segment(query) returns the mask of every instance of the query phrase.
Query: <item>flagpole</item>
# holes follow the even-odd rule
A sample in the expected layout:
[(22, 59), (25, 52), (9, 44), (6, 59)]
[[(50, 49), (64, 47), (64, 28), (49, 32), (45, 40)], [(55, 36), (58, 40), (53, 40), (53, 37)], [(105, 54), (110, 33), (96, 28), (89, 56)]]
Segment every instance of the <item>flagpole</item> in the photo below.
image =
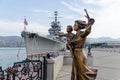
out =
[(26, 31), (26, 26), (24, 24), (24, 31)]

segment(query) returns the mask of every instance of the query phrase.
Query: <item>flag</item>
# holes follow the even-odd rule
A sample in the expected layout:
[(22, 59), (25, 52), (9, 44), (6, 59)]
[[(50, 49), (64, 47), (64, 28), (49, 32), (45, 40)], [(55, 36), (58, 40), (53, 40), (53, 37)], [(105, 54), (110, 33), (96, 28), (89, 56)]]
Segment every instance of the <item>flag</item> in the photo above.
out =
[(27, 27), (28, 23), (25, 17), (24, 19), (24, 30), (26, 30), (26, 25)]
[(25, 17), (24, 22), (25, 27), (27, 24), (28, 26), (28, 23)]

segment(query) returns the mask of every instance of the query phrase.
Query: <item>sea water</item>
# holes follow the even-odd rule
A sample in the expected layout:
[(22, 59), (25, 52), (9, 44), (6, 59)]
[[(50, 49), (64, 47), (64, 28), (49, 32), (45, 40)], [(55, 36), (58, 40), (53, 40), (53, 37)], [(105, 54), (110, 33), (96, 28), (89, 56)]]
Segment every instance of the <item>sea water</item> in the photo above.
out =
[(25, 48), (12, 48), (6, 47), (8, 48), (0, 48), (0, 66), (2, 66), (2, 69), (7, 69), (5, 68), (12, 67), (14, 63), (14, 62), (18, 62), (26, 59), (26, 52)]

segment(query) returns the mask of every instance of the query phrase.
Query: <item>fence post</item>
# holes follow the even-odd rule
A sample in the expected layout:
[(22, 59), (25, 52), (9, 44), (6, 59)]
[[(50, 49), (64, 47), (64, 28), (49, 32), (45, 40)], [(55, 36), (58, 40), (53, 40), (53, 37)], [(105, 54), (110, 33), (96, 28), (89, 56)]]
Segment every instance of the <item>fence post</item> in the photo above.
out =
[(43, 80), (47, 80), (47, 62), (46, 57), (43, 57)]

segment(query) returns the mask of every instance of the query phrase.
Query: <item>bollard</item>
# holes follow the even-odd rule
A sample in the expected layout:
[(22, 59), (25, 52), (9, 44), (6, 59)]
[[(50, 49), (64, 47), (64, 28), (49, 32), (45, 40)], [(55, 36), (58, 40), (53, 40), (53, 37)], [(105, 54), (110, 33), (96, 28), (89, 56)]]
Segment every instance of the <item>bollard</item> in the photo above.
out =
[(92, 57), (91, 53), (88, 53), (87, 57), (88, 59), (88, 66), (92, 66), (93, 64), (93, 55)]
[(46, 57), (43, 57), (43, 80), (47, 80), (47, 62)]
[(91, 53), (91, 46), (89, 44), (88, 49), (88, 56), (87, 54), (88, 60), (88, 66), (92, 66), (93, 64), (93, 57)]

